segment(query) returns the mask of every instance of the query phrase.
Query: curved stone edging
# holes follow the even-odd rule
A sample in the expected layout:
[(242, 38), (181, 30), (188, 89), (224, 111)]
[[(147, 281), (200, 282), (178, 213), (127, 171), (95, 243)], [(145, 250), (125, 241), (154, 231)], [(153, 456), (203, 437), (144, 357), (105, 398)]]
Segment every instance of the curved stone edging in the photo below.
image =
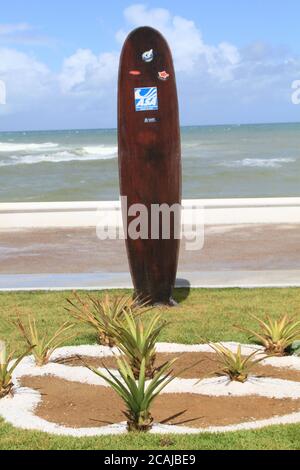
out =
[[(51, 363), (41, 368), (36, 367), (32, 357), (26, 357), (16, 369), (13, 378), (16, 384), (14, 396), (5, 398), (0, 401), (0, 415), (9, 423), (15, 427), (25, 430), (34, 430), (59, 435), (78, 437), (84, 437), (126, 434), (126, 423), (94, 428), (70, 428), (46, 421), (34, 414), (36, 408), (42, 400), (41, 394), (34, 389), (19, 387), (19, 379), (24, 376), (52, 376), (72, 382), (78, 382), (91, 385), (107, 386), (106, 382), (84, 367), (70, 367), (66, 365), (55, 363)], [(278, 379), (252, 377), (244, 384), (229, 381), (224, 377), (203, 380), (199, 382), (195, 379), (175, 379), (162, 393), (190, 393), (202, 395), (219, 397), (232, 396), (239, 397), (252, 395), (271, 398), (283, 398), (300, 399), (300, 383), (296, 382)], [(264, 420), (242, 423), (235, 425), (195, 429), (187, 427), (164, 425), (155, 425), (151, 432), (155, 434), (192, 434), (233, 432), (243, 430), (259, 429), (268, 426), (300, 423), (300, 409), (299, 412)], [(82, 355), (88, 357), (107, 357), (117, 352), (101, 346), (76, 346), (58, 349), (52, 356), (52, 360), (67, 358), (76, 355)], [(212, 352), (209, 345), (183, 345), (162, 343), (157, 346), (158, 352), (178, 353), (191, 352)], [(300, 370), (300, 357), (288, 357), (286, 358), (270, 358), (262, 363), (268, 365), (296, 370)], [(252, 345), (243, 345), (242, 350), (243, 354), (247, 354), (256, 349), (261, 350), (263, 349)], [(237, 343), (223, 343), (232, 350), (236, 350)]]

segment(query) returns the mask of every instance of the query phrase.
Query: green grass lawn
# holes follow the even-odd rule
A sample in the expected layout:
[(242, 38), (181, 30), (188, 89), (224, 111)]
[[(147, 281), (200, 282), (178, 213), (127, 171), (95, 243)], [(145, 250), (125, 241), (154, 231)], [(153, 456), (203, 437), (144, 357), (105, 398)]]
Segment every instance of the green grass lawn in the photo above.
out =
[[(249, 342), (247, 335), (234, 327), (235, 325), (246, 326), (255, 326), (249, 315), (254, 314), (260, 317), (269, 314), (275, 318), (285, 313), (300, 316), (300, 289), (268, 289), (246, 290), (235, 289), (217, 290), (189, 290), (182, 289), (176, 291), (175, 297), (179, 304), (177, 308), (161, 310), (170, 324), (161, 337), (161, 341), (191, 344), (207, 341), (234, 341)], [(300, 425), (267, 428), (261, 431), (230, 433), (219, 435), (179, 436), (131, 435), (120, 437), (76, 438), (60, 437), (39, 433), (16, 430), (0, 420), (0, 450), (9, 449), (142, 449), (185, 449), (300, 449)], [(65, 300), (71, 293), (0, 293), (0, 302), (1, 320), (0, 324), (1, 338), (6, 340), (17, 353), (22, 350), (23, 344), (17, 333), (7, 320), (19, 313), (24, 314), (33, 313), (41, 325), (51, 333), (69, 317), (64, 310)], [(75, 339), (71, 344), (95, 344), (95, 336), (90, 328), (78, 324)], [(110, 295), (120, 295), (130, 291), (112, 291)]]

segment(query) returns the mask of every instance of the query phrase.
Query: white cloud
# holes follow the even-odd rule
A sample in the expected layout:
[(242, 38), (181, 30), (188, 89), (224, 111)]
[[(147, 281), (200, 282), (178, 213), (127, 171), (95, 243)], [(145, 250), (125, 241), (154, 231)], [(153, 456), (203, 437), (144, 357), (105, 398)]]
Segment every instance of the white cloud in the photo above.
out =
[(18, 23), (14, 24), (0, 24), (0, 35), (7, 35), (11, 34), (18, 33), (31, 30), (32, 28), (29, 24), (25, 23)]
[(2, 45), (6, 45), (21, 44), (22, 46), (26, 45), (43, 46), (50, 46), (55, 45), (56, 41), (52, 38), (50, 38), (41, 34), (38, 29), (27, 23), (1, 24), (0, 22), (0, 42)]
[[(204, 42), (201, 31), (197, 27), (194, 22), (185, 18), (178, 16), (172, 16), (168, 10), (160, 8), (151, 9), (142, 4), (136, 4), (125, 9), (124, 14), (126, 20), (130, 28), (146, 25), (151, 26), (161, 31), (168, 41), (173, 52), (176, 71), (190, 73), (201, 64), (209, 68), (211, 74), (220, 76), (221, 73), (217, 66), (221, 65), (222, 69), (225, 67), (231, 67), (235, 65), (239, 62), (239, 54), (237, 49), (234, 45), (224, 42), (217, 46), (208, 45)], [(123, 41), (129, 31), (119, 30), (116, 36), (118, 41)], [(225, 73), (223, 77), (228, 78), (229, 74)]]
[(147, 8), (144, 4), (135, 4), (130, 6), (124, 10), (124, 16), (127, 22), (136, 26), (151, 26), (160, 29), (164, 28), (166, 24), (171, 23), (172, 19), (171, 13), (167, 10), (162, 8), (155, 8), (151, 9)]
[(225, 42), (221, 42), (219, 46), (219, 49), (224, 58), (228, 63), (232, 65), (236, 65), (240, 62), (241, 58), (239, 52), (237, 48), (231, 44)]
[(5, 82), (7, 93), (7, 103), (5, 107), (1, 108), (2, 113), (8, 114), (13, 113), (17, 113), (25, 109), (30, 109), (33, 104), (42, 100), (47, 96), (52, 89), (54, 80), (52, 74), (45, 64), (26, 54), (13, 49), (5, 48), (0, 48), (0, 79)]
[[(32, 55), (21, 52), (14, 48), (0, 47), (0, 79), (5, 81), (7, 89), (7, 106), (0, 106), (0, 113), (19, 117), (18, 127), (40, 127), (42, 118), (45, 122), (44, 127), (102, 127), (116, 125), (116, 97), (119, 50), (125, 37), (131, 29), (143, 25), (150, 25), (161, 31), (169, 42), (174, 55), (182, 113), (182, 122), (187, 123), (249, 121), (250, 112), (257, 116), (256, 120), (282, 120), (279, 115), (283, 109), (292, 116), (296, 107), (291, 108), (290, 91), (291, 83), (299, 77), (300, 59), (285, 49), (258, 42), (241, 49), (225, 40), (218, 44), (208, 44), (203, 37), (198, 25), (189, 19), (174, 15), (164, 8), (150, 8), (138, 3), (124, 10), (125, 27), (116, 33), (119, 44), (118, 50), (99, 53), (90, 49), (79, 49), (64, 59), (60, 70), (54, 73), (42, 62)], [(0, 37), (11, 37), (27, 33), (31, 27), (25, 23), (11, 25), (0, 25)], [(12, 118), (10, 122), (18, 122)]]
[(0, 105), (5, 105), (6, 103), (6, 86), (4, 81), (0, 80)]
[(103, 53), (97, 56), (90, 49), (78, 49), (76, 53), (65, 60), (63, 66), (59, 79), (63, 93), (70, 93), (103, 92), (103, 88), (115, 81), (117, 75), (119, 54), (113, 53)]

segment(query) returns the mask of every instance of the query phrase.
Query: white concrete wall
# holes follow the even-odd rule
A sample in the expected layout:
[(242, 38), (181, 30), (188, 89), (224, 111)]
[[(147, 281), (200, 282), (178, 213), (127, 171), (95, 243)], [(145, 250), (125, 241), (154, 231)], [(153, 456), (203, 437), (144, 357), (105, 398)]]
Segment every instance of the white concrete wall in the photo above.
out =
[[(122, 226), (122, 220), (119, 200), (111, 202), (80, 202), (46, 203), (0, 203), (0, 230), (59, 228), (94, 227), (98, 225), (105, 226)], [(226, 199), (204, 200), (184, 200), (183, 205), (183, 222), (187, 225), (194, 223), (195, 208), (204, 207), (204, 221), (206, 225), (266, 224), (300, 224), (300, 198), (265, 198), (263, 199)]]

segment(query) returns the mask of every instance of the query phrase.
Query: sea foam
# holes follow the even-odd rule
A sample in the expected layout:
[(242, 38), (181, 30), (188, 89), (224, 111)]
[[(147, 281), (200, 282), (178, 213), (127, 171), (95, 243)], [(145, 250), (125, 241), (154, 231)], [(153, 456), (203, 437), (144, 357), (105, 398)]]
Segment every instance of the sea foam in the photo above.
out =
[(60, 150), (58, 151), (56, 147), (51, 147), (57, 151), (52, 151), (49, 147), (49, 153), (30, 153), (26, 155), (12, 155), (4, 160), (0, 160), (0, 167), (14, 166), (19, 165), (31, 165), (43, 163), (61, 163), (75, 161), (92, 161), (113, 159), (117, 157), (117, 146), (93, 146), (67, 150)]
[(48, 142), (50, 143), (4, 143), (0, 142), (0, 152), (19, 152), (38, 151), (43, 150), (45, 151), (54, 149), (60, 146), (56, 143)]
[(290, 158), (274, 158), (270, 159), (250, 158), (246, 158), (246, 159), (227, 162), (223, 162), (219, 165), (231, 168), (249, 167), (254, 168), (252, 167), (271, 168), (281, 168), (283, 163), (293, 163), (297, 160)]

